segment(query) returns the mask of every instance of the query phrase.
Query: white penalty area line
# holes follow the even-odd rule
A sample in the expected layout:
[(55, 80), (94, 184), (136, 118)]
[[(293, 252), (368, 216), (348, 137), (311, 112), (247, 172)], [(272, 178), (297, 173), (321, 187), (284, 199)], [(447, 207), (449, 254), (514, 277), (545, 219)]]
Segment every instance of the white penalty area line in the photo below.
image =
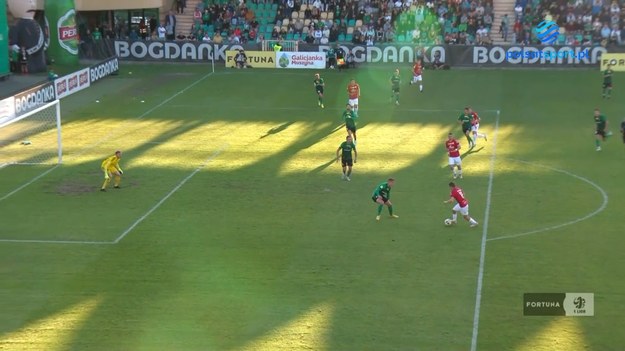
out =
[(206, 165), (228, 148), (227, 144), (222, 146), (212, 154), (191, 173), (180, 182), (164, 197), (142, 216), (137, 220), (113, 241), (84, 241), (62, 240), (41, 240), (19, 239), (0, 239), (0, 243), (8, 243), (53, 244), (66, 244), (89, 245), (113, 245), (117, 244), (135, 228), (162, 205), (167, 200), (177, 191), (190, 180), (193, 176), (206, 167)]
[(67, 244), (90, 245), (111, 245), (115, 242), (91, 241), (84, 241), (62, 240), (39, 240), (17, 239), (0, 239), (0, 242), (5, 243), (24, 243), (47, 244)]
[(114, 244), (118, 243), (124, 238), (134, 229), (155, 211), (164, 203), (176, 192), (184, 185), (195, 175), (208, 165), (209, 161), (210, 162), (228, 148), (229, 145), (225, 144), (218, 149), (191, 173), (174, 187), (171, 191), (142, 216), (139, 218), (112, 242)]
[(497, 139), (500, 115), (500, 111), (496, 111), (496, 115), (494, 133), (490, 163), (489, 176), (486, 201), (484, 218), (482, 224), (483, 229), (482, 234), (479, 265), (477, 281), (475, 307), (474, 312), (472, 333), (471, 346), (470, 351), (476, 351), (478, 338), (481, 303), (482, 295), (485, 260), (486, 248), (492, 193), (496, 156)]
[(542, 168), (567, 175), (586, 183), (590, 185), (600, 193), (602, 197), (602, 203), (598, 208), (584, 216), (578, 218), (564, 223), (521, 233), (500, 236), (487, 239), (487, 241), (491, 241), (509, 239), (525, 236), (548, 231), (559, 229), (588, 219), (603, 211), (608, 206), (608, 196), (606, 191), (593, 181), (565, 170), (517, 159), (509, 159), (513, 161)]
[[(169, 102), (214, 74), (214, 72), (210, 72), (171, 96), (132, 120), (141, 120), (151, 113)], [(78, 157), (102, 144), (107, 141), (121, 129), (124, 133), (128, 132), (123, 126), (119, 126), (95, 143), (82, 149), (77, 153), (68, 155), (71, 157)], [(0, 202), (10, 197), (25, 188), (29, 186), (41, 178), (52, 172), (60, 166), (58, 164), (50, 169), (38, 175), (14, 190), (0, 198)]]

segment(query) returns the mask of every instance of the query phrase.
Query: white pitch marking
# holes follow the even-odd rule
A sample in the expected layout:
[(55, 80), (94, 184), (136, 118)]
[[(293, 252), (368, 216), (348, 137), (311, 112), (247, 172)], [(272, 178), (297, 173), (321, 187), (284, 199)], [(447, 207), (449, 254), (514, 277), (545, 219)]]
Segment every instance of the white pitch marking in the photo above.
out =
[[(164, 105), (189, 89), (193, 87), (212, 75), (214, 73), (212, 72), (205, 75), (189, 85), (145, 112), (133, 120), (141, 120), (149, 114), (158, 108)], [(0, 202), (8, 198), (18, 192), (27, 187), (59, 167), (57, 165), (52, 168), (35, 177), (26, 183), (2, 197), (0, 198)], [(120, 126), (115, 129), (106, 136), (90, 146), (86, 147), (81, 150), (76, 154), (70, 156), (80, 156), (105, 142), (110, 139), (113, 134), (124, 127)]]
[(83, 241), (61, 240), (39, 240), (17, 239), (0, 239), (0, 242), (11, 243), (27, 243), (50, 244), (68, 244), (91, 245), (111, 245), (115, 243), (113, 242), (91, 241)]
[(471, 346), (470, 351), (477, 351), (477, 342), (478, 338), (480, 314), (484, 271), (486, 246), (489, 220), (492, 194), (492, 190), (496, 156), (496, 151), (500, 112), (501, 111), (497, 111), (495, 123), (493, 143), (492, 146), (493, 150), (491, 156), (490, 162), (489, 179), (488, 184), (484, 218), (482, 222), (483, 229), (482, 234), (480, 256), (478, 275), (477, 279), (476, 296), (473, 323)]
[(540, 167), (564, 174), (585, 182), (593, 187), (601, 193), (603, 200), (601, 205), (594, 211), (584, 216), (565, 223), (521, 233), (501, 236), (487, 239), (487, 241), (491, 241), (509, 239), (558, 229), (567, 226), (572, 225), (590, 218), (593, 217), (604, 210), (607, 206), (608, 202), (608, 196), (606, 191), (594, 182), (584, 177), (572, 173), (565, 170), (555, 168), (521, 160), (515, 159), (510, 159), (510, 160)]
[(166, 195), (156, 204), (141, 217), (138, 219), (120, 235), (113, 241), (114, 245), (118, 243), (143, 221), (156, 210), (188, 181), (196, 174), (200, 171), (211, 161), (222, 153), (226, 148), (227, 150), (228, 145), (223, 145), (209, 157), (191, 173), (179, 183)]

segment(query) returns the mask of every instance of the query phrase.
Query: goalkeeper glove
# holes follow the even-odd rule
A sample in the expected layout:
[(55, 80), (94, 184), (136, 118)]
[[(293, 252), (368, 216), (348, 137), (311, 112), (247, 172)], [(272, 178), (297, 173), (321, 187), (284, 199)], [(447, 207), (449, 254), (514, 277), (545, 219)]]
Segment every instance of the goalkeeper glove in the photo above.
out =
[(120, 175), (124, 173), (123, 172), (120, 168), (118, 171), (119, 171)]

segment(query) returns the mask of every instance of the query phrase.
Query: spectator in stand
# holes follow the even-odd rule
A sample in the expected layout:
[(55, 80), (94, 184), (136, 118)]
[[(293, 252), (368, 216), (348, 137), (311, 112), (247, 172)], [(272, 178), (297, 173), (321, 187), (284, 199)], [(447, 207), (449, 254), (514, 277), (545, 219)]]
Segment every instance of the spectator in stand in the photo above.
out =
[(166, 36), (167, 40), (174, 40), (176, 29), (176, 18), (173, 12), (174, 11), (169, 11), (169, 13), (166, 17)]
[(521, 20), (523, 16), (523, 8), (520, 3), (521, 2), (517, 2), (517, 3), (514, 9), (515, 15), (516, 20)]
[(216, 32), (213, 38), (213, 42), (216, 44), (222, 44), (223, 42), (223, 38), (220, 33), (221, 32)]
[(179, 14), (183, 14), (186, 6), (186, 1), (184, 0), (176, 0), (176, 6), (178, 15)]
[(601, 28), (601, 32), (602, 42), (603, 40), (607, 41), (610, 37), (611, 31), (607, 23), (604, 23), (602, 29)]
[(304, 40), (306, 43), (310, 44), (314, 44), (315, 38), (314, 40), (313, 33), (309, 31), (307, 35)]
[(610, 38), (609, 43), (612, 44), (621, 45), (622, 41), (621, 40), (621, 32), (618, 26), (616, 25), (614, 25), (610, 34)]
[(161, 23), (157, 29), (157, 31), (158, 39), (162, 41), (166, 40), (166, 28), (164, 23)]
[(313, 36), (315, 41), (314, 42), (315, 44), (319, 44), (322, 37), (323, 37), (323, 33), (322, 33), (321, 29), (318, 28), (314, 30), (314, 32)]

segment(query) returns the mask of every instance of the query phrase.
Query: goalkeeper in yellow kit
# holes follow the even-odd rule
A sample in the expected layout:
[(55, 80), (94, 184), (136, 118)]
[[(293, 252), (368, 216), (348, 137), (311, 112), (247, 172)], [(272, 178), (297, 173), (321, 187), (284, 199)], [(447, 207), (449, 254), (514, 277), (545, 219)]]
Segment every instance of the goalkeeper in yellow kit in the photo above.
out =
[(102, 186), (101, 191), (105, 191), (110, 181), (111, 176), (115, 176), (114, 188), (119, 188), (120, 183), (123, 172), (119, 165), (119, 161), (122, 155), (121, 151), (116, 151), (114, 155), (107, 158), (101, 163), (101, 168), (104, 173), (105, 180)]

